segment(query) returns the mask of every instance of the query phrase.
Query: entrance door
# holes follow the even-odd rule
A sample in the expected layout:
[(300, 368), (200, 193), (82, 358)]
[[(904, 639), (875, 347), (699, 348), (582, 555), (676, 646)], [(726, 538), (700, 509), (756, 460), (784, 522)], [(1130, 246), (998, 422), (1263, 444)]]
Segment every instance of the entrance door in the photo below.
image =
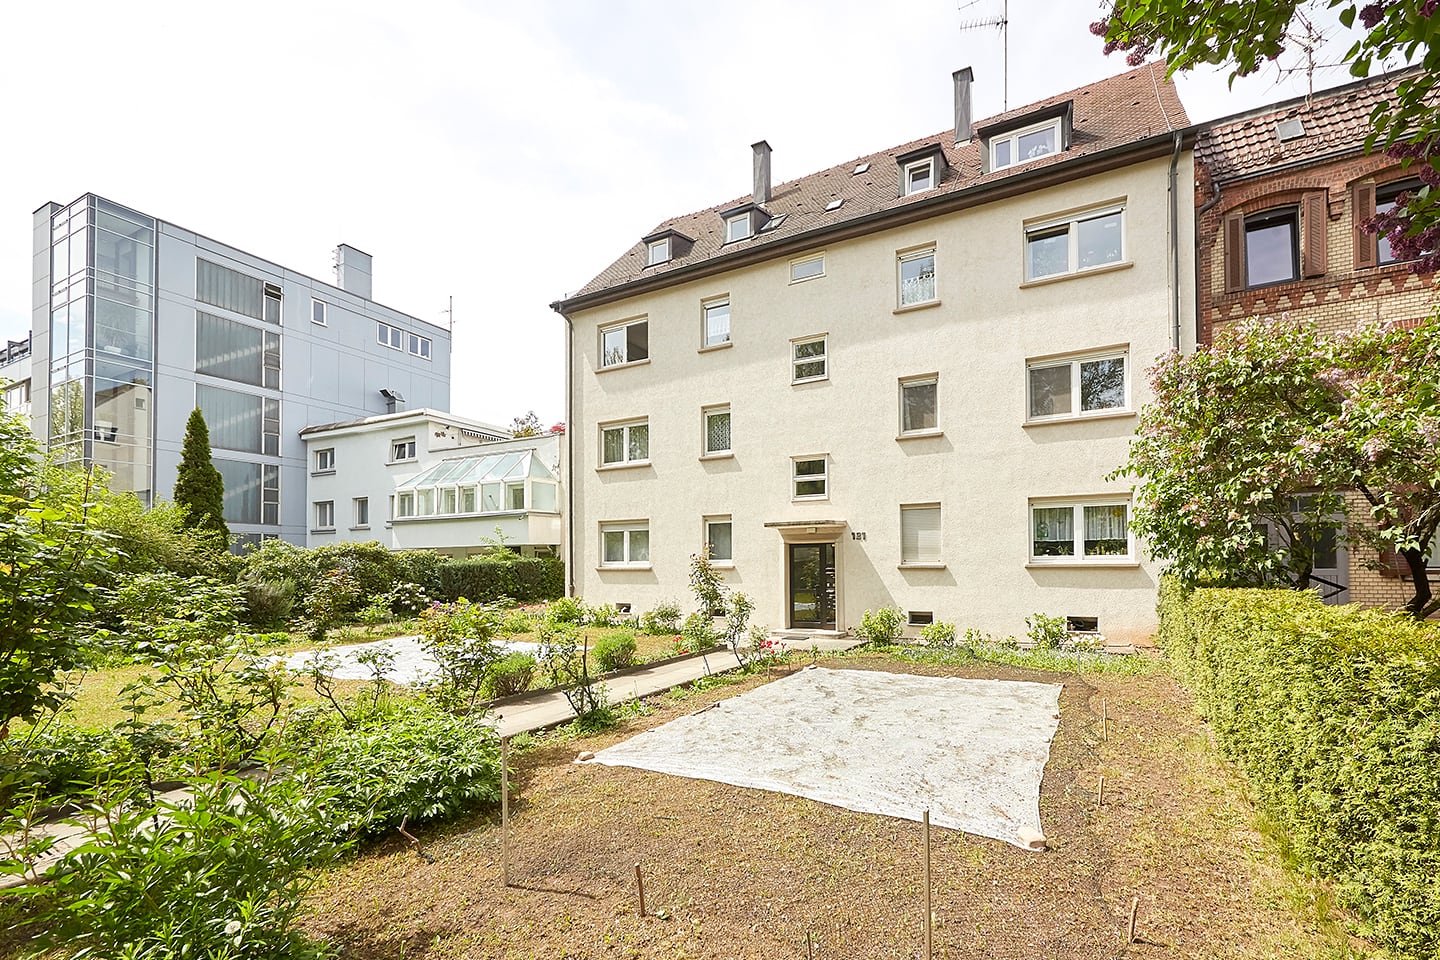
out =
[(836, 581), (835, 562), (836, 544), (832, 543), (793, 543), (787, 545), (790, 607), (790, 628), (801, 629), (834, 630), (836, 625), (835, 602)]

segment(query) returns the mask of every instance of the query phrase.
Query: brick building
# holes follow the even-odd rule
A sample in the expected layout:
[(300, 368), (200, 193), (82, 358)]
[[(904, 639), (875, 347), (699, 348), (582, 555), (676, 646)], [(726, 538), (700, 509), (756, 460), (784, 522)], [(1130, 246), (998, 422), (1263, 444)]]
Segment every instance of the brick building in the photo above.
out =
[[(1388, 242), (1362, 230), (1360, 225), (1377, 211), (1390, 208), (1398, 194), (1420, 184), (1395, 158), (1364, 153), (1370, 114), (1411, 71), (1402, 71), (1215, 121), (1200, 128), (1195, 147), (1196, 194), (1197, 340), (1204, 345), (1227, 323), (1250, 316), (1303, 318), (1317, 322), (1321, 329), (1340, 330), (1367, 321), (1416, 321), (1429, 314), (1437, 301), (1433, 275), (1417, 275), (1392, 255)], [(1403, 564), (1383, 563), (1370, 551), (1325, 544), (1331, 567), (1316, 566), (1332, 600), (1388, 606), (1402, 605), (1411, 588), (1402, 579)]]

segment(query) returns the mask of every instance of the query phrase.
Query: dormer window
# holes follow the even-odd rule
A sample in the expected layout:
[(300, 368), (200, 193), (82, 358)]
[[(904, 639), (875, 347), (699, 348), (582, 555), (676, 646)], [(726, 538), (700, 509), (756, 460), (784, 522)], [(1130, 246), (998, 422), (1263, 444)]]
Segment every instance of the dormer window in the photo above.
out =
[(1061, 120), (1059, 117), (990, 139), (991, 170), (997, 170), (1023, 163), (1058, 152), (1061, 144)]
[(746, 239), (752, 235), (750, 213), (746, 213), (726, 219), (726, 243)]
[(647, 264), (652, 265), (664, 263), (671, 259), (670, 244), (669, 236), (649, 242), (647, 249)]
[(944, 180), (948, 167), (942, 146), (937, 142), (895, 157), (899, 174), (899, 185), (898, 196), (905, 197), (934, 189)]
[(641, 238), (645, 248), (645, 262), (647, 266), (660, 265), (685, 256), (689, 253), (694, 242), (691, 238), (672, 229), (663, 229)]
[(908, 164), (904, 169), (904, 190), (906, 196), (932, 189), (935, 185), (934, 166), (933, 157)]

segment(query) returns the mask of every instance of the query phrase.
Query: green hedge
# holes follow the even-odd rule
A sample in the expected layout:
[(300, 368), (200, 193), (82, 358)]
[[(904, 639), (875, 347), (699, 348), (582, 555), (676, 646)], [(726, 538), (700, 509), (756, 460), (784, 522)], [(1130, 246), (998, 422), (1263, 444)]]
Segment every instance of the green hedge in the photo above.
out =
[(558, 559), (517, 557), (508, 559), (476, 558), (445, 563), (438, 568), (440, 597), (448, 601), (464, 598), (476, 603), (490, 602), (504, 596), (523, 603), (540, 602), (564, 595), (564, 562)]
[(1262, 807), (1286, 829), (1298, 859), (1332, 881), (1342, 903), (1371, 925), (1373, 938), (1403, 954), (1416, 957), (1440, 956), (1440, 672), (1440, 629), (1381, 611), (1325, 606), (1314, 593), (1272, 590), (1184, 589), (1169, 581), (1162, 586), (1160, 640), (1209, 723), (1222, 750), (1243, 768)]

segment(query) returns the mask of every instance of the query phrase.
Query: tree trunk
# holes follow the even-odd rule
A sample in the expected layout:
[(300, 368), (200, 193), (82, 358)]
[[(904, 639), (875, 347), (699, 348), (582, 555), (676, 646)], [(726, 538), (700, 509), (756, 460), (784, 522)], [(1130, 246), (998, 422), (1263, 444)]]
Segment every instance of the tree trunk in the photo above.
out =
[(1428, 575), (1425, 556), (1419, 549), (1407, 548), (1398, 552), (1405, 560), (1411, 573), (1414, 593), (1404, 606), (1405, 611), (1418, 620), (1423, 619), (1429, 612), (1432, 596)]

